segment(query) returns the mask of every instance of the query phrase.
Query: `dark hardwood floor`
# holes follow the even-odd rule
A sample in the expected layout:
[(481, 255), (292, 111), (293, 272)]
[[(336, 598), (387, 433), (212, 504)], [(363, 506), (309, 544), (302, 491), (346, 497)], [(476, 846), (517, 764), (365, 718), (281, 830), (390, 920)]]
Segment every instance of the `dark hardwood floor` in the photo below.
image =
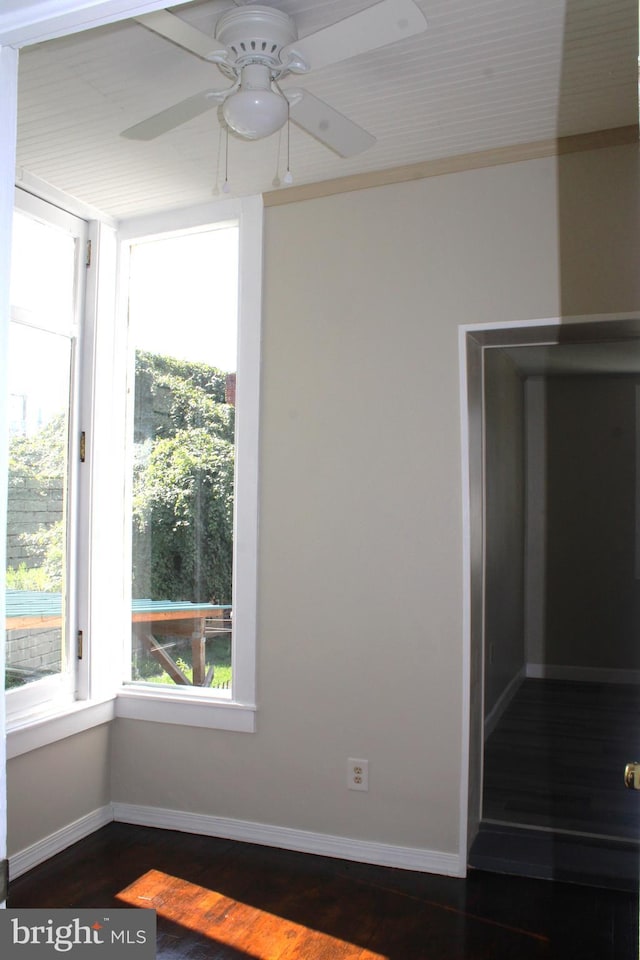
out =
[(623, 785), (624, 766), (640, 752), (640, 687), (636, 685), (525, 679), (485, 746), (483, 817), (489, 820), (638, 841), (640, 837), (640, 793), (626, 790)]
[(8, 905), (12, 909), (34, 907), (115, 908), (141, 904), (158, 910), (157, 958), (193, 960), (481, 960), (538, 960), (544, 958), (598, 960), (638, 960), (638, 902), (633, 894), (582, 886), (472, 871), (466, 881), (349, 862), (188, 834), (113, 823), (10, 883)]
[(637, 892), (640, 872), (640, 792), (626, 790), (623, 783), (624, 766), (640, 752), (640, 687), (633, 685), (525, 679), (485, 746), (482, 828), (471, 850), (470, 862), (478, 867), (529, 876), (558, 878)]

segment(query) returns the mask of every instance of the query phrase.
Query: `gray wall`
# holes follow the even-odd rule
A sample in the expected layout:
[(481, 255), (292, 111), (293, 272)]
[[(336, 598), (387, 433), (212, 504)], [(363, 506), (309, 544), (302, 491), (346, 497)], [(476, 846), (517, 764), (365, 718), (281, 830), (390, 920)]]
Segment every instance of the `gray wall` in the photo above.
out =
[(547, 485), (547, 447), (546, 376), (528, 376), (525, 382), (525, 460), (526, 465), (525, 550), (525, 658), (527, 662), (544, 663), (545, 651), (546, 583)]
[(547, 481), (546, 580), (545, 630), (542, 649), (529, 651), (533, 662), (609, 669), (640, 668), (640, 581), (635, 579), (636, 487), (636, 393), (639, 377), (582, 376), (548, 378), (546, 388)]
[(14, 758), (8, 762), (8, 844), (9, 854), (24, 850), (36, 840), (49, 836), (87, 815), (104, 807), (110, 802), (110, 775), (109, 766), (111, 729), (109, 724), (103, 724), (92, 729)]
[[(613, 312), (640, 308), (637, 224), (633, 209), (609, 215), (607, 204), (593, 207), (604, 166), (608, 191), (628, 192), (637, 179), (637, 150), (628, 147), (501, 166), (287, 205), (266, 210), (260, 534), (257, 734), (246, 735), (127, 720), (114, 722), (111, 792), (112, 800), (256, 821), (342, 836), (454, 853), (459, 849), (465, 735), (462, 536), (458, 324), (516, 321), (571, 312), (571, 300), (563, 297), (559, 252), (572, 203), (590, 223), (593, 242), (617, 248), (612, 269), (598, 279), (597, 309)], [(46, 834), (49, 824), (19, 802), (31, 768), (37, 779), (38, 756), (20, 758), (20, 778), (9, 763), (9, 832), (12, 851)], [(344, 781), (347, 756), (370, 758), (370, 792), (349, 792)], [(558, 165), (582, 187), (558, 219)], [(60, 792), (47, 792), (46, 803), (56, 805), (56, 820), (66, 815)], [(95, 789), (80, 785), (86, 808), (97, 802)]]
[(494, 708), (511, 683), (522, 672), (525, 662), (524, 623), (525, 486), (525, 449), (524, 384), (515, 364), (503, 351), (495, 348), (485, 350), (485, 515), (485, 679), (484, 694), (485, 716)]

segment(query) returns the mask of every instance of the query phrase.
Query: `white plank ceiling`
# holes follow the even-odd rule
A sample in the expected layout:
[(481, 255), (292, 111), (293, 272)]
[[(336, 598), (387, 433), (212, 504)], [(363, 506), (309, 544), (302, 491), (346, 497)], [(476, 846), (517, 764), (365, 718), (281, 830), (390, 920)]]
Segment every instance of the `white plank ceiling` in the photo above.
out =
[[(345, 161), (296, 127), (291, 127), (291, 169), (297, 185), (493, 148), (637, 124), (638, 0), (417, 0), (429, 23), (426, 33), (305, 76), (283, 80), (283, 86), (304, 86), (371, 132), (378, 141), (369, 151)], [(119, 132), (154, 113), (208, 87), (223, 86), (218, 69), (130, 20), (24, 48), (20, 51), (18, 167), (117, 218), (212, 200), (224, 180), (224, 143), (216, 108), (150, 143), (122, 139)], [(286, 168), (286, 128), (263, 141), (249, 142), (229, 137), (228, 174), (233, 196), (272, 191)], [(270, 5), (294, 16), (300, 37), (371, 5), (371, 0), (271, 0)], [(217, 17), (235, 0), (200, 0), (174, 8), (173, 13), (212, 35)]]

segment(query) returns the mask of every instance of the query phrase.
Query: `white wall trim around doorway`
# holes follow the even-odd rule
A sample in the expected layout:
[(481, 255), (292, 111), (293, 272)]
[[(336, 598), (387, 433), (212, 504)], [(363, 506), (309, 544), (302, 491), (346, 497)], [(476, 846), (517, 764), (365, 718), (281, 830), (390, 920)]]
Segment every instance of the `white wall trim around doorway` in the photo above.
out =
[[(472, 545), (473, 511), (478, 492), (472, 485), (473, 466), (470, 452), (475, 424), (471, 422), (469, 403), (470, 378), (468, 364), (471, 349), (483, 351), (487, 347), (502, 347), (529, 344), (552, 344), (559, 341), (560, 328), (576, 327), (580, 324), (602, 324), (640, 321), (640, 312), (632, 311), (628, 313), (600, 314), (463, 325), (459, 326), (459, 348), (461, 439), (463, 570), (463, 654), (461, 676), (462, 683), (463, 721), (460, 780), (461, 786), (460, 807), (459, 854), (462, 862), (473, 839), (473, 827), (479, 823), (479, 810), (471, 809), (470, 797), (481, 798), (481, 785), (476, 782), (479, 770), (482, 781), (481, 762), (479, 766), (477, 752), (484, 743), (484, 706), (481, 717), (472, 716), (472, 696), (484, 703), (484, 677), (472, 674), (479, 673), (477, 663), (472, 656), (472, 643), (475, 634), (484, 646), (482, 615), (478, 614), (477, 594), (471, 589), (479, 566), (484, 580), (484, 562), (473, 569)], [(570, 677), (564, 667), (552, 667), (530, 664), (524, 670), (527, 676), (554, 676), (559, 679), (579, 679), (597, 679), (593, 673), (588, 676), (584, 669), (572, 668)], [(600, 670), (595, 673), (606, 682), (622, 682), (621, 672), (607, 670), (605, 678)], [(634, 671), (624, 671), (624, 682), (639, 682)], [(472, 618), (474, 602), (476, 611), (474, 622)], [(484, 663), (484, 655), (479, 662)], [(478, 685), (481, 691), (478, 698)]]

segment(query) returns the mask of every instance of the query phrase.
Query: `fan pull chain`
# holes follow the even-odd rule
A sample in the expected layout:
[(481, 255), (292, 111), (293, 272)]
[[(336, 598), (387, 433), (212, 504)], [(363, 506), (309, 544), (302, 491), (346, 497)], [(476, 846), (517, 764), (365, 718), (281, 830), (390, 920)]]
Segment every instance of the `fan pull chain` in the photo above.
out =
[(293, 176), (290, 169), (290, 104), (287, 119), (287, 166), (285, 174), (283, 178), (283, 183), (287, 186), (293, 185)]
[(278, 82), (274, 79), (273, 83), (280, 95), (286, 101), (287, 107), (287, 119), (286, 124), (287, 142), (286, 171), (283, 177), (282, 181), (285, 186), (290, 186), (294, 182), (290, 167), (290, 124), (291, 120), (290, 116), (291, 110), (291, 103), (282, 90)]

